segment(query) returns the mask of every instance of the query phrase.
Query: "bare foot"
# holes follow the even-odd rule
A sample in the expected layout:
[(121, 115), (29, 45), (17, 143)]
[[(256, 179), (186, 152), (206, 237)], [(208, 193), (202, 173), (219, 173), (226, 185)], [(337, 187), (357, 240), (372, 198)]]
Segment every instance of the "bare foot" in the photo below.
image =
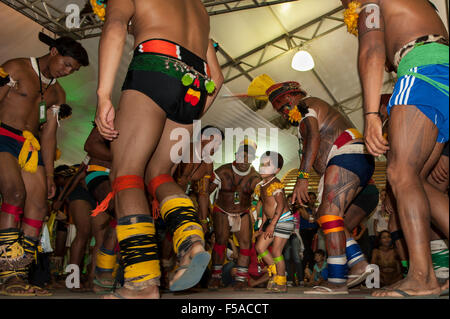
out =
[(409, 295), (414, 296), (440, 295), (441, 289), (435, 278), (428, 281), (422, 280), (420, 281), (416, 279), (410, 277), (406, 277), (406, 278), (390, 286), (383, 289), (377, 290), (372, 293), (372, 296), (377, 297), (404, 297), (401, 293), (395, 290), (399, 290)]
[[(382, 290), (393, 290), (397, 289), (403, 285), (403, 284), (407, 279), (407, 277), (406, 277), (388, 286), (386, 286), (382, 287)], [(376, 290), (373, 292), (378, 294), (378, 292), (380, 291)], [(375, 296), (373, 293), (372, 296)]]
[[(201, 242), (198, 242), (194, 244), (193, 245), (188, 253), (187, 252), (179, 262), (179, 266), (183, 266), (188, 265), (191, 261), (192, 258), (197, 254), (205, 251), (203, 246)], [(182, 276), (186, 270), (186, 268), (181, 268), (183, 269), (176, 270), (175, 274), (171, 280), (170, 281), (170, 286)]]
[(217, 278), (211, 277), (211, 278), (208, 284), (208, 289), (211, 290), (218, 290), (221, 286), (221, 278)]
[(132, 290), (124, 288), (117, 289), (114, 293), (107, 295), (103, 296), (103, 299), (160, 299), (159, 288), (158, 286), (150, 286), (142, 290)]
[(112, 273), (98, 273), (94, 279), (93, 282), (92, 286), (92, 290), (97, 293), (101, 292), (110, 291), (112, 290), (115, 283), (115, 279), (112, 277)]
[(447, 280), (441, 287), (441, 293), (445, 291), (447, 289), (448, 291), (449, 287), (449, 281), (447, 278)]

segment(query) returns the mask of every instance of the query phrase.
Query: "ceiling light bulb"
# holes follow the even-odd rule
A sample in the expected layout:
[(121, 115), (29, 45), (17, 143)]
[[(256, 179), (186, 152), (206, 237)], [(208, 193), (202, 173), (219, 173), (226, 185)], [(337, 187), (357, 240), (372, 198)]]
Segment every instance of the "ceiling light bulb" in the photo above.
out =
[(302, 50), (297, 52), (294, 56), (292, 60), (292, 65), (291, 63), (292, 68), (298, 71), (308, 71), (314, 68), (315, 64), (313, 58), (309, 52)]

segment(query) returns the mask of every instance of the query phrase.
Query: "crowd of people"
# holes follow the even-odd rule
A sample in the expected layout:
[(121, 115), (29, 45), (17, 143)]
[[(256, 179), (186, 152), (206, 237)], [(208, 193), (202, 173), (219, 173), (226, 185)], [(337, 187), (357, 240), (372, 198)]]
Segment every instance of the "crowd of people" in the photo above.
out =
[[(248, 88), (248, 96), (268, 100), (276, 111), (297, 130), (301, 147), (299, 168), (293, 192), (288, 195), (279, 175), (284, 165), (283, 155), (267, 149), (260, 157), (258, 167), (252, 167), (258, 145), (255, 141), (242, 136), (233, 161), (215, 168), (212, 158), (226, 137), (220, 127), (204, 126), (198, 136), (193, 136), (193, 121), (199, 119), (213, 103), (224, 81), (210, 34), (209, 17), (201, 1), (97, 0), (96, 9), (107, 9), (100, 41), (97, 114), (84, 148), (86, 156), (81, 164), (54, 166), (57, 158), (56, 135), (61, 120), (68, 116), (64, 90), (56, 80), (90, 64), (84, 47), (68, 36), (55, 39), (39, 36), (49, 47), (49, 53), (38, 58), (16, 58), (2, 63), (0, 70), (0, 190), (2, 200), (0, 219), (0, 294), (11, 296), (48, 296), (57, 285), (68, 286), (64, 277), (65, 265), (77, 265), (83, 275), (80, 287), (67, 287), (74, 291), (93, 291), (105, 294), (104, 299), (157, 298), (166, 291), (183, 291), (199, 285), (213, 291), (231, 284), (236, 291), (261, 286), (272, 294), (286, 293), (291, 285), (305, 286), (304, 295), (346, 295), (375, 271), (368, 263), (379, 265), (382, 289), (372, 292), (375, 297), (399, 297), (437, 295), (448, 292), (448, 34), (434, 7), (426, 0), (368, 1), (342, 0), (349, 32), (359, 36), (358, 66), (364, 95), (364, 137), (345, 115), (320, 98), (309, 95), (297, 81), (276, 83), (266, 73), (255, 78)], [(134, 35), (135, 48), (116, 109), (111, 97), (127, 33)], [(373, 179), (376, 157), (387, 153), (387, 186), (381, 195)], [(381, 95), (383, 69), (398, 72), (398, 83), (390, 96)], [(170, 135), (175, 128), (188, 132), (192, 141), (174, 141)], [(321, 176), (317, 194), (311, 192), (309, 179), (313, 170)], [(378, 13), (377, 23), (364, 23)], [(173, 17), (168, 21), (165, 14), (169, 9)]]

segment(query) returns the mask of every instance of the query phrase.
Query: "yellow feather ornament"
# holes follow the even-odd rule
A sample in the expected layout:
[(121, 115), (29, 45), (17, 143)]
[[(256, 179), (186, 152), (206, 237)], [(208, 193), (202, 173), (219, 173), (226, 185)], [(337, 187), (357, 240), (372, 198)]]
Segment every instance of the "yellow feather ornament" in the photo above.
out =
[(358, 36), (358, 24), (359, 14), (361, 10), (361, 3), (357, 1), (352, 1), (344, 13), (344, 21), (347, 26), (347, 28), (348, 32), (356, 36)]

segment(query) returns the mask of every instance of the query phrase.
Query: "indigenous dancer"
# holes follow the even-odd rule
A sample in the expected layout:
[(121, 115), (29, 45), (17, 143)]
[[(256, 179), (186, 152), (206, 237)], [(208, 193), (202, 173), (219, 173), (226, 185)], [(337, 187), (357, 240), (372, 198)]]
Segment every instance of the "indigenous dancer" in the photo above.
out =
[[(117, 255), (115, 251), (117, 243), (115, 228), (116, 224), (114, 209), (114, 203), (112, 200), (105, 212), (97, 215), (94, 210), (92, 221), (93, 234), (96, 236), (96, 244), (92, 253), (92, 262), (90, 275), (92, 275), (93, 287), (94, 291), (98, 292), (113, 289), (115, 281), (113, 274), (117, 264)], [(85, 183), (90, 193), (95, 199), (97, 203), (102, 202), (112, 190), (109, 178), (112, 156), (110, 148), (110, 141), (104, 139), (100, 134), (94, 122), (94, 126), (84, 145), (84, 149), (90, 158), (86, 170)]]
[[(429, 1), (420, 0), (375, 1), (371, 0), (353, 1), (341, 0), (346, 9), (345, 18), (349, 31), (359, 37), (358, 65), (364, 96), (365, 140), (368, 151), (376, 157), (388, 151), (387, 158), (387, 177), (395, 197), (401, 226), (409, 250), (409, 272), (405, 279), (383, 290), (374, 292), (373, 296), (402, 297), (412, 295), (435, 295), (440, 293), (440, 288), (434, 273), (430, 250), (430, 221), (433, 221), (448, 239), (448, 197), (429, 184), (426, 179), (439, 158), (449, 135), (449, 61), (448, 34), (442, 21)], [(382, 134), (382, 122), (379, 115), (380, 97), (386, 61), (394, 67), (399, 78), (388, 106), (389, 120), (389, 144)]]
[[(361, 135), (344, 116), (321, 99), (307, 95), (298, 82), (286, 82), (277, 84), (266, 75), (261, 75), (252, 82), (248, 90), (249, 95), (269, 98), (275, 109), (294, 126), (298, 126), (300, 143), (304, 146), (297, 180), (293, 193), (293, 203), (297, 200), (300, 204), (309, 202), (308, 181), (312, 167), (322, 177), (319, 186), (317, 220), (325, 235), (328, 257), (327, 261), (329, 274), (327, 285), (319, 286), (312, 290), (304, 293), (325, 294), (348, 294), (347, 283), (347, 268), (350, 267), (350, 275), (355, 276), (351, 281), (352, 286), (365, 279), (370, 272), (367, 268), (368, 264), (359, 246), (344, 227), (344, 215), (350, 207), (354, 206), (354, 200), (360, 191), (367, 186), (374, 172), (374, 158), (366, 152)], [(352, 214), (356, 220), (347, 222), (355, 227), (365, 215)], [(366, 214), (372, 213), (370, 209)]]
[(176, 178), (178, 185), (185, 190), (185, 194), (195, 198), (194, 202), (197, 202), (199, 216), (205, 235), (208, 231), (208, 219), (210, 207), (209, 188), (210, 190), (210, 181), (214, 181), (214, 166), (211, 158), (221, 145), (224, 135), (221, 130), (213, 126), (205, 126), (201, 131), (199, 149), (196, 147), (195, 143), (191, 143), (190, 153), (191, 157), (189, 163), (182, 163), (177, 167)]
[(6, 295), (25, 296), (48, 294), (45, 290), (26, 284), (27, 267), (35, 258), (42, 222), (48, 211), (47, 198), (53, 198), (56, 189), (53, 176), (56, 145), (56, 135), (58, 123), (58, 114), (60, 106), (65, 103), (65, 92), (56, 79), (66, 76), (89, 64), (87, 53), (79, 43), (67, 36), (55, 40), (46, 38), (51, 50), (47, 55), (37, 58), (19, 58), (10, 60), (0, 65), (0, 192), (3, 199), (0, 217), (0, 276), (4, 283), (1, 293)]
[[(290, 236), (294, 231), (294, 218), (292, 213), (289, 208), (283, 189), (285, 186), (275, 177), (283, 167), (283, 157), (278, 153), (268, 151), (261, 156), (259, 172), (263, 180), (255, 187), (255, 194), (261, 199), (263, 210), (263, 218), (265, 222), (259, 231), (264, 233), (259, 236), (256, 245), (256, 249), (258, 253), (258, 259), (263, 260), (268, 266), (268, 270), (270, 278), (268, 283), (267, 290), (274, 292), (287, 292), (287, 283), (285, 273), (285, 264), (283, 254), (283, 250)], [(271, 254), (267, 249), (272, 244), (272, 250)]]
[(241, 142), (236, 155), (236, 161), (232, 163), (221, 166), (215, 172), (215, 183), (219, 189), (218, 192), (218, 197), (213, 209), (213, 225), (216, 238), (212, 256), (212, 275), (208, 284), (208, 288), (212, 290), (217, 290), (220, 286), (222, 275), (222, 269), (228, 240), (230, 232), (235, 233), (239, 243), (239, 254), (235, 270), (235, 290), (241, 290), (248, 287), (248, 268), (250, 260), (250, 253), (252, 242), (252, 226), (250, 212), (252, 196), (256, 185), (260, 182), (261, 178), (254, 168), (252, 167), (251, 162), (255, 159), (256, 145), (253, 141), (246, 139)]
[[(114, 197), (117, 222), (116, 232), (120, 246), (120, 252), (124, 265), (124, 286), (108, 298), (159, 298), (160, 268), (156, 244), (154, 220), (158, 215), (158, 208), (165, 223), (173, 234), (173, 246), (178, 258), (179, 267), (170, 285), (172, 291), (186, 290), (198, 283), (210, 259), (210, 255), (204, 249), (204, 233), (192, 201), (171, 177), (178, 155), (176, 146), (188, 147), (189, 141), (175, 141), (170, 138), (174, 128), (192, 134), (193, 121), (199, 119), (210, 107), (224, 81), (213, 45), (209, 38), (209, 17), (201, 0), (109, 0), (99, 48), (99, 70), (98, 101), (96, 123), (100, 133), (106, 140), (111, 140), (112, 164), (110, 177), (113, 191), (100, 206), (107, 209), (109, 200)], [(117, 115), (111, 101), (113, 88), (129, 25), (135, 40), (134, 53), (124, 84)], [(145, 181), (148, 182), (148, 190), (153, 199), (151, 214), (145, 191)]]

